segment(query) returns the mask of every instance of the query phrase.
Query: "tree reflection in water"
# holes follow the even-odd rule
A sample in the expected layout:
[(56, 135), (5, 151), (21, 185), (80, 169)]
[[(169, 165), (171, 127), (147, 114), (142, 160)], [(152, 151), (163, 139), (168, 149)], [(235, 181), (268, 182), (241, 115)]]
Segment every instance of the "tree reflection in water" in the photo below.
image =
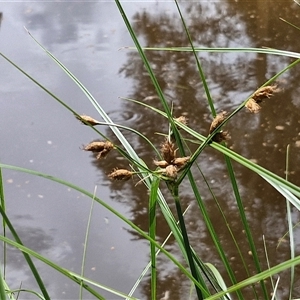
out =
[[(225, 1), (221, 3), (192, 3), (184, 2), (180, 4), (195, 46), (204, 47), (268, 47), (296, 51), (299, 32), (281, 21), (279, 17), (285, 18), (290, 22), (299, 25), (300, 8), (295, 6), (292, 1), (246, 1)], [(295, 100), (299, 78), (298, 66), (284, 75), (278, 82), (282, 92), (265, 105), (259, 114), (253, 115), (243, 111), (226, 126), (232, 137), (229, 146), (239, 153), (284, 177), (286, 145), (291, 144), (291, 157), (294, 162), (291, 168), (290, 181), (300, 185), (298, 165), (299, 159), (296, 154), (295, 142), (299, 140), (299, 112), (295, 110), (295, 105), (299, 105), (299, 101)], [(246, 53), (198, 53), (217, 111), (231, 111), (235, 108), (262, 84), (292, 60), (288, 58)], [(168, 51), (145, 51), (166, 98), (174, 105), (175, 117), (185, 114), (189, 120), (189, 126), (206, 135), (211, 121), (209, 108), (192, 52)], [(260, 178), (234, 163), (235, 170), (240, 190), (250, 223), (262, 261), (265, 261), (262, 240), (262, 234), (266, 236), (271, 266), (288, 258), (289, 248), (287, 244), (280, 244), (280, 251), (276, 251), (277, 242), (287, 231), (285, 204), (284, 199)], [(136, 13), (132, 21), (136, 34), (144, 47), (188, 47), (189, 43), (178, 15), (174, 8), (162, 12), (153, 5), (154, 9)], [(243, 232), (239, 230), (241, 225), (231, 187), (227, 176), (223, 157), (208, 147), (201, 155), (198, 162), (218, 199), (243, 252), (247, 253), (249, 249)], [(192, 205), (186, 216), (191, 242), (203, 260), (215, 264), (220, 271), (224, 271), (195, 203), (193, 193), (185, 181), (181, 189), (182, 206)], [(137, 52), (129, 50), (127, 63), (121, 68), (120, 73), (129, 78), (134, 79), (134, 88), (130, 97), (159, 108), (162, 108), (149, 77)], [(134, 182), (121, 183), (115, 181), (111, 187), (117, 201), (126, 201), (131, 208), (133, 221), (147, 231), (147, 206), (148, 196), (143, 185), (134, 186)], [(199, 178), (197, 183), (209, 210), (210, 216), (228, 256), (232, 260), (238, 281), (247, 276), (239, 259), (228, 231), (202, 178)], [(158, 147), (163, 138), (155, 132), (166, 132), (168, 126), (166, 120), (141, 106), (126, 101), (124, 109), (142, 117), (140, 122), (131, 123), (132, 127), (146, 135)], [(183, 299), (188, 293), (189, 285), (177, 271), (161, 256), (159, 262), (159, 295), (163, 296), (168, 290), (170, 299)], [(138, 137), (130, 141), (150, 166), (155, 157)], [(163, 218), (158, 218), (158, 239), (162, 243), (169, 231)], [(281, 293), (285, 298), (289, 281), (288, 275), (281, 279)], [(180, 255), (172, 238), (167, 247), (173, 253)], [(149, 295), (149, 279), (143, 285), (145, 297)], [(252, 270), (253, 262), (250, 255), (246, 260)], [(106, 170), (116, 166), (106, 161)], [(300, 290), (295, 289), (295, 296), (299, 295)], [(295, 220), (299, 218), (298, 212), (294, 214)], [(118, 194), (115, 190), (122, 190), (122, 195)], [(254, 296), (249, 289), (249, 297)], [(131, 134), (125, 135), (131, 140)], [(95, 160), (95, 164), (104, 165)], [(175, 206), (170, 202), (171, 210)], [(134, 238), (140, 238), (133, 232)]]

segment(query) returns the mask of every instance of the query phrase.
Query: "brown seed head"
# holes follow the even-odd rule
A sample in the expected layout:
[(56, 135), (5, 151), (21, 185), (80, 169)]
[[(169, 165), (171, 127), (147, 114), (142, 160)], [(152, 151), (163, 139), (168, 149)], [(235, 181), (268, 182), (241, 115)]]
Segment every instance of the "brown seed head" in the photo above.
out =
[(153, 163), (157, 166), (161, 168), (164, 168), (168, 166), (169, 165), (167, 161), (163, 160), (161, 161), (153, 160)]
[(174, 165), (179, 169), (180, 169), (189, 161), (190, 157), (189, 156), (187, 157), (183, 157), (175, 158), (173, 162), (173, 166)]
[(124, 169), (115, 169), (107, 176), (111, 179), (118, 180), (127, 180), (132, 177), (132, 176), (134, 173), (128, 170)]
[(209, 130), (210, 135), (226, 118), (227, 112), (224, 111), (222, 112), (217, 115), (216, 116), (212, 122)]
[(177, 174), (178, 172), (177, 167), (173, 165), (171, 165), (167, 166), (164, 170), (163, 168), (163, 174), (164, 174), (171, 179), (175, 179), (177, 178)]
[(213, 136), (212, 140), (215, 142), (220, 143), (229, 139), (230, 137), (228, 131), (222, 131), (217, 133)]
[(85, 115), (79, 115), (81, 116), (77, 116), (75, 117), (83, 123), (81, 124), (93, 126), (101, 124), (100, 123), (100, 122), (94, 119), (89, 116)]
[(173, 119), (176, 121), (185, 125), (187, 125), (187, 121), (188, 121), (186, 117), (184, 116), (180, 116), (180, 117)]
[(175, 149), (175, 144), (171, 142), (166, 139), (164, 143), (162, 144), (161, 149), (161, 153), (165, 161), (169, 164), (173, 163), (172, 162), (176, 157), (176, 153), (177, 149)]
[(105, 158), (110, 151), (111, 150), (105, 149), (103, 149), (103, 150), (99, 152), (96, 158), (98, 160), (102, 158)]
[(98, 152), (99, 152), (105, 149), (105, 142), (101, 141), (94, 141), (96, 142), (92, 142), (85, 146), (84, 146), (83, 150), (87, 151)]
[(114, 148), (113, 142), (112, 144), (110, 141), (105, 141), (105, 149), (110, 150)]
[(251, 98), (246, 102), (245, 107), (252, 113), (258, 113), (260, 111), (261, 107), (253, 98)]
[(110, 150), (114, 148), (114, 146), (111, 142), (107, 141), (95, 141), (90, 143), (83, 148), (83, 150), (88, 151), (96, 152), (100, 152), (104, 150), (105, 149), (109, 151)]
[(95, 141), (97, 142), (92, 142), (87, 145), (83, 148), (83, 150), (88, 151), (90, 151), (94, 153), (98, 153), (97, 158), (97, 159), (104, 158), (105, 158), (108, 153), (114, 148), (114, 146), (111, 142), (107, 141)]
[(252, 97), (256, 103), (260, 103), (261, 102), (265, 99), (268, 99), (276, 93), (280, 91), (280, 89), (275, 85), (273, 86), (267, 86), (259, 88), (253, 95)]

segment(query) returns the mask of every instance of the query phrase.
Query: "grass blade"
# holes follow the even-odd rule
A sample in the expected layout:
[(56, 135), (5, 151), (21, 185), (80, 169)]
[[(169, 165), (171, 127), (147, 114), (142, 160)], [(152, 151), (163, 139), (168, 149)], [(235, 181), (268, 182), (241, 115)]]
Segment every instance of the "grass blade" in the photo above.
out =
[(223, 263), (229, 277), (232, 283), (233, 284), (237, 282), (233, 271), (230, 265), (225, 253), (218, 236), (214, 228), (211, 220), (209, 216), (205, 205), (201, 197), (197, 186), (196, 183), (192, 177), (189, 177), (190, 182), (197, 202), (199, 207), (205, 223), (208, 230), (215, 246), (218, 253)]
[[(103, 297), (89, 286), (88, 283), (102, 289), (110, 292), (113, 294), (124, 298), (128, 296), (125, 294), (105, 286), (88, 279), (88, 278), (83, 277), (76, 273), (63, 268), (54, 263), (43, 256), (32, 250), (24, 246), (1, 235), (0, 236), (0, 240), (4, 241), (7, 243), (23, 252), (24, 254), (32, 256), (43, 262), (52, 268), (56, 270), (70, 279), (79, 285), (82, 281), (84, 282), (83, 287), (85, 289), (93, 295), (98, 299), (102, 300), (106, 299)], [(135, 300), (135, 298), (131, 298), (129, 299)]]
[[(106, 203), (97, 197), (96, 197), (91, 193), (73, 184), (53, 176), (32, 170), (27, 169), (10, 165), (0, 163), (0, 167), (7, 169), (23, 172), (33, 175), (48, 179), (53, 181), (64, 185), (72, 189), (76, 190), (85, 195), (91, 198), (95, 197), (94, 200), (107, 209), (131, 227), (138, 233), (147, 240), (155, 245), (157, 249), (158, 249), (178, 267), (186, 276), (200, 288), (204, 291), (206, 295), (208, 295), (204, 289), (186, 269), (181, 263), (180, 264), (176, 258), (163, 248), (154, 240), (150, 238), (148, 234), (143, 231), (137, 226), (121, 214)], [(168, 217), (172, 218), (171, 212)], [(158, 189), (158, 196), (160, 192)], [(5, 241), (7, 239), (1, 238)]]
[[(196, 47), (194, 48), (195, 52), (214, 53), (254, 53), (267, 54), (287, 57), (299, 59), (300, 58), (300, 54), (296, 52), (282, 50), (269, 48), (229, 48), (231, 47), (225, 48), (218, 48), (210, 47), (212, 48), (204, 47)], [(191, 47), (172, 47), (168, 48), (158, 47), (144, 47), (143, 50), (146, 51), (168, 51), (185, 52), (189, 52), (193, 51)], [(130, 47), (126, 48), (127, 49), (134, 49), (136, 48)]]
[[(101, 116), (107, 123), (114, 123), (110, 118), (89, 92), (77, 78), (56, 58), (40, 44), (31, 36), (46, 53), (61, 67), (64, 71), (79, 87), (85, 94)], [(169, 226), (173, 233), (184, 256), (186, 257), (185, 253), (185, 249), (183, 243), (181, 233), (171, 212), (161, 192), (158, 190), (158, 202), (161, 208), (163, 214)], [(109, 126), (115, 135), (123, 145), (129, 156), (133, 161), (138, 162), (145, 165), (145, 169), (147, 167), (137, 154), (117, 127), (113, 126)], [(151, 185), (151, 180), (145, 176), (143, 181), (146, 185), (149, 190)], [(178, 130), (174, 124), (173, 131), (176, 135)], [(11, 63), (15, 66), (11, 61), (2, 54), (1, 55)], [(47, 90), (43, 87), (33, 79), (32, 80), (45, 90)], [(16, 66), (20, 71), (24, 73), (20, 68)], [(174, 123), (173, 118), (170, 123), (172, 124)], [(161, 96), (163, 97), (162, 91)], [(55, 98), (60, 101), (57, 97)], [(155, 75), (152, 73), (153, 77)], [(156, 87), (159, 88), (159, 86)]]
[[(216, 268), (215, 266), (209, 263), (204, 264), (208, 267), (213, 274), (216, 279), (216, 280), (221, 288), (223, 289), (221, 290), (226, 290), (227, 288), (227, 287), (220, 273)], [(226, 294), (227, 299), (231, 300), (231, 298), (229, 294)]]
[[(137, 280), (128, 294), (128, 296), (132, 296), (134, 292), (148, 271), (151, 266), (151, 260), (144, 269)], [(164, 247), (169, 239), (172, 235), (172, 232), (170, 232), (162, 244), (161, 247)], [(183, 214), (184, 216), (190, 207), (189, 205), (184, 212)], [(157, 256), (161, 251), (158, 249), (155, 254)], [(128, 300), (127, 298), (126, 300)]]
[(2, 276), (2, 272), (0, 269), (0, 299), (3, 300), (1, 299), (5, 300), (7, 299), (6, 295), (5, 286), (6, 285), (4, 281), (4, 277)]
[[(91, 206), (88, 219), (86, 231), (84, 245), (82, 261), (81, 274), (82, 278), (84, 275), (84, 271), (86, 258), (86, 254), (88, 242), (88, 238), (89, 234), (91, 221), (94, 204), (94, 197), (92, 198)], [(83, 282), (81, 282), (80, 286), (79, 299), (82, 300), (83, 290)], [(97, 187), (96, 185), (94, 191), (94, 196), (95, 196), (96, 195)]]
[[(256, 269), (256, 270), (259, 274), (262, 270), (261, 271), (260, 261), (258, 255), (257, 250), (255, 246), (253, 238), (247, 219), (242, 201), (240, 195), (233, 168), (229, 157), (225, 156), (225, 159), (227, 167), (235, 197), (238, 207), (241, 219), (247, 238), (251, 251)], [(260, 284), (263, 291), (264, 297), (264, 299), (268, 299), (268, 295), (266, 287), (264, 281), (261, 281)], [(257, 299), (257, 295), (254, 288), (255, 295), (256, 293), (256, 297)]]
[[(265, 239), (265, 237), (263, 234), (263, 241), (264, 249), (266, 260), (267, 266), (269, 270), (271, 268), (270, 265), (268, 254), (267, 247)], [(273, 295), (272, 299), (276, 299), (276, 287), (275, 289), (276, 283), (274, 286), (274, 281), (272, 277), (273, 276), (270, 276), (270, 280), (273, 290)], [(279, 281), (279, 276), (277, 282), (278, 283)]]
[[(33, 262), (30, 257), (27, 253), (23, 253), (25, 259), (32, 273), (32, 274), (36, 281), (45, 299), (46, 300), (50, 300), (47, 290)], [(14, 238), (18, 243), (22, 245), (22, 242), (20, 238), (15, 230), (6, 214), (4, 209), (2, 205), (0, 207), (0, 214), (2, 215), (3, 223), (7, 225), (7, 226), (11, 232)], [(2, 182), (1, 185), (2, 187)]]
[[(197, 269), (196, 268), (191, 247), (190, 246), (189, 240), (186, 228), (181, 207), (178, 188), (178, 185), (172, 182), (168, 184), (168, 187), (171, 192), (174, 199), (178, 217), (179, 222), (182, 234), (184, 240), (184, 244), (190, 269), (191, 269), (192, 274), (197, 281), (199, 281), (199, 273)], [(197, 287), (199, 286), (195, 285), (197, 295), (199, 300), (204, 298), (203, 297), (201, 290)]]
[(272, 276), (288, 269), (292, 267), (300, 264), (300, 256), (297, 256), (293, 259), (291, 259), (277, 265), (267, 270), (263, 271), (260, 273), (250, 277), (230, 287), (226, 290), (218, 293), (214, 295), (207, 298), (205, 299), (208, 300), (216, 300), (227, 293), (235, 292), (237, 289), (241, 289), (250, 285), (254, 284), (259, 281), (264, 280)]
[[(291, 259), (295, 258), (295, 250), (294, 237), (294, 233), (292, 217), (292, 208), (289, 200), (287, 199), (286, 198), (287, 215), (288, 229), (289, 233), (290, 245), (290, 249)], [(291, 300), (292, 298), (292, 294), (294, 286), (295, 274), (295, 268), (291, 266), (290, 275), (290, 279), (289, 298)], [(288, 182), (289, 171), (289, 167), (290, 149), (290, 145), (287, 146), (286, 161), (286, 169), (285, 173), (286, 175), (286, 179)]]
[(199, 74), (200, 74), (200, 78), (202, 82), (210, 108), (213, 117), (217, 116), (216, 115), (216, 111), (213, 102), (206, 80), (204, 73), (194, 47), (193, 42), (191, 36), (187, 27), (177, 0), (175, 0), (175, 3), (181, 19), (185, 32), (188, 38), (189, 42), (191, 46), (191, 49), (195, 58), (195, 59)]
[[(5, 204), (5, 197), (3, 179), (2, 173), (2, 169), (0, 166), (0, 205), (4, 211), (6, 211)], [(6, 257), (7, 251), (5, 242), (3, 245), (3, 280), (5, 280), (6, 276)], [(2, 221), (3, 235), (6, 236), (6, 224), (4, 219), (2, 217)]]
[[(156, 212), (157, 194), (159, 186), (160, 180), (159, 178), (155, 178), (152, 182), (150, 193), (149, 206), (149, 233), (150, 237), (154, 240), (156, 240)], [(156, 300), (156, 275), (157, 277), (156, 270), (156, 249), (154, 244), (150, 243), (151, 268), (151, 298), (152, 300)]]
[[(286, 192), (290, 191), (290, 195), (294, 194), (300, 197), (300, 187), (288, 181), (268, 170), (248, 159), (231, 150), (216, 142), (211, 142), (209, 146), (220, 152), (224, 154), (245, 167), (261, 176), (266, 180), (267, 179), (271, 181), (275, 186), (283, 188)], [(176, 125), (195, 138), (197, 140), (190, 141), (195, 143), (204, 142), (207, 138), (194, 130), (183, 124), (176, 121)], [(160, 110), (139, 101), (127, 98), (123, 98), (123, 99), (137, 103), (137, 104), (145, 106), (166, 117), (165, 113)], [(298, 199), (293, 197), (294, 201), (292, 204), (297, 206)], [(298, 208), (300, 211), (300, 207), (298, 202)]]

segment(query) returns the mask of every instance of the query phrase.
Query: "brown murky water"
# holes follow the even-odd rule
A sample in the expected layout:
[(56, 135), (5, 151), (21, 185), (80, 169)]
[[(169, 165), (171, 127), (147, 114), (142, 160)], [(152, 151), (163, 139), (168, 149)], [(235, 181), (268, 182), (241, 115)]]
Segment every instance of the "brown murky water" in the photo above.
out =
[[(96, 113), (78, 89), (50, 60), (34, 43), (23, 30), (24, 25), (84, 83), (116, 123), (131, 126), (146, 135), (158, 147), (163, 139), (157, 132), (167, 132), (167, 122), (156, 114), (140, 106), (118, 99), (119, 96), (132, 98), (160, 107), (155, 91), (136, 51), (118, 49), (133, 44), (113, 2), (35, 3), (4, 3), (1, 9), (3, 16), (0, 35), (0, 50), (40, 81), (77, 111), (97, 117)], [(1, 129), (0, 162), (34, 169), (65, 179), (92, 191), (97, 184), (97, 195), (124, 214), (143, 229), (147, 231), (148, 197), (145, 188), (134, 181), (122, 182), (110, 182), (106, 176), (115, 166), (127, 167), (128, 163), (113, 154), (101, 162), (79, 150), (81, 146), (97, 138), (93, 132), (81, 125), (65, 110), (3, 60), (1, 60), (0, 115)], [(25, 244), (67, 268), (79, 273), (86, 224), (91, 203), (83, 196), (50, 182), (24, 174), (4, 171), (8, 213), (20, 232)], [(263, 1), (181, 2), (181, 7), (195, 45), (203, 47), (268, 47), (299, 52), (299, 31), (283, 22), (280, 17), (300, 27), (300, 7), (292, 1)], [(264, 104), (260, 113), (255, 115), (242, 111), (225, 126), (231, 136), (228, 147), (281, 176), (285, 176), (286, 146), (291, 145), (289, 181), (299, 185), (299, 146), (300, 136), (299, 65), (279, 78), (277, 82), (281, 92)], [(148, 245), (115, 217), (97, 205), (94, 209), (87, 256), (86, 276), (127, 293), (148, 261)], [(217, 110), (232, 111), (262, 84), (294, 59), (285, 57), (246, 53), (198, 54)], [(278, 241), (287, 231), (285, 199), (259, 177), (238, 164), (233, 163), (243, 201), (263, 266), (267, 268), (262, 238), (264, 234), (271, 266), (281, 262), (289, 257), (289, 245), (287, 240), (278, 247)], [(211, 120), (210, 112), (192, 53), (186, 52), (146, 51), (147, 55), (167, 99), (174, 104), (174, 115), (187, 115), (191, 127), (206, 136)], [(143, 46), (160, 47), (176, 47), (189, 45), (174, 3), (157, 1), (148, 3), (124, 3), (124, 7)], [(223, 156), (208, 147), (199, 157), (198, 163), (218, 200), (246, 258), (250, 271), (254, 271), (254, 266), (241, 224)], [(203, 260), (214, 264), (220, 271), (224, 271), (188, 183), (184, 182), (181, 191), (183, 208), (192, 205), (186, 216), (191, 243)], [(234, 245), (216, 205), (203, 180), (200, 176), (197, 183), (213, 223), (239, 280), (247, 277)], [(158, 299), (187, 299), (190, 287), (189, 282), (163, 257), (159, 257), (159, 274)], [(78, 299), (78, 288), (41, 264), (41, 269), (53, 299)], [(23, 281), (23, 286), (32, 287), (34, 283), (20, 255), (13, 250), (8, 265), (8, 282), (15, 288)], [(124, 132), (138, 153), (150, 165), (155, 155), (143, 141), (130, 133)], [(287, 299), (289, 273), (282, 273), (279, 285), (279, 299)], [(147, 277), (137, 291), (136, 298), (149, 299), (149, 278)], [(158, 240), (163, 241), (170, 232), (162, 217), (158, 221)], [(300, 297), (299, 272), (296, 267), (296, 281), (293, 298)], [(172, 238), (166, 248), (177, 256), (181, 256)], [(295, 227), (295, 254), (299, 253), (299, 228)], [(255, 294), (250, 290), (245, 292), (245, 299), (253, 299)], [(299, 214), (295, 209), (292, 214), (295, 225), (299, 220)], [(161, 186), (173, 210), (174, 205), (163, 185)], [(106, 299), (114, 299), (110, 294), (102, 293)], [(116, 141), (108, 130), (107, 135)], [(32, 299), (24, 294), (22, 299)]]

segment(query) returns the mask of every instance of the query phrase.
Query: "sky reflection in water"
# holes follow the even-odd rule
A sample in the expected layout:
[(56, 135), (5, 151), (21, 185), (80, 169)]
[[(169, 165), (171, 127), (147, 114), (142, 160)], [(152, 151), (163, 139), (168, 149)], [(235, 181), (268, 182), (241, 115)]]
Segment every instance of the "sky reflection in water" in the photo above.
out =
[[(25, 32), (23, 25), (49, 50), (61, 60), (83, 83), (116, 122), (140, 130), (158, 147), (163, 139), (155, 132), (166, 132), (168, 124), (164, 119), (140, 106), (118, 99), (118, 97), (130, 97), (160, 107), (155, 91), (136, 51), (119, 49), (133, 45), (114, 2), (42, 2), (38, 3), (18, 2), (2, 4), (3, 17), (0, 35), (0, 50), (79, 113), (88, 114), (97, 118), (93, 108), (74, 84), (36, 45)], [(113, 154), (101, 162), (80, 150), (81, 146), (98, 138), (93, 131), (82, 125), (67, 111), (2, 59), (1, 69), (0, 102), (1, 143), (0, 148), (1, 162), (33, 169), (65, 179), (92, 192), (97, 184), (97, 195), (124, 214), (146, 231), (148, 198), (143, 185), (134, 186), (136, 182), (110, 182), (106, 176), (115, 166), (127, 167), (128, 163)], [(91, 201), (83, 196), (62, 186), (24, 174), (4, 170), (5, 188), (8, 214), (19, 230), (24, 243), (65, 267), (80, 273), (83, 242)], [(298, 52), (298, 31), (278, 19), (282, 17), (299, 26), (300, 8), (293, 3), (264, 1), (240, 2), (225, 1), (221, 3), (180, 3), (195, 45), (206, 47), (269, 47)], [(282, 90), (256, 116), (243, 111), (227, 125), (231, 138), (228, 145), (235, 151), (284, 177), (286, 145), (291, 144), (291, 168), (290, 181), (300, 185), (298, 148), (299, 142), (299, 73), (298, 66), (281, 77), (277, 83)], [(86, 276), (125, 292), (129, 290), (148, 260), (148, 244), (130, 231), (121, 221), (100, 207), (94, 207), (86, 271)], [(288, 58), (245, 53), (233, 54), (213, 54), (201, 53), (199, 55), (217, 111), (232, 111), (257, 88), (292, 60)], [(185, 114), (189, 119), (189, 126), (206, 135), (212, 120), (192, 52), (145, 51), (163, 90), (169, 101), (174, 103), (174, 116)], [(262, 249), (262, 234), (266, 236), (269, 254), (272, 265), (288, 257), (288, 244), (283, 244), (276, 250), (278, 240), (287, 232), (285, 200), (255, 175), (234, 163), (240, 189), (255, 238)], [(124, 3), (124, 7), (143, 46), (160, 47), (176, 47), (189, 45), (173, 2), (133, 3)], [(199, 164), (228, 218), (237, 240), (244, 241), (244, 234), (239, 231), (240, 221), (222, 156), (208, 147), (200, 157)], [(221, 264), (205, 228), (188, 184), (184, 181), (182, 206), (193, 205), (186, 217), (192, 244), (205, 261), (213, 263), (222, 270)], [(202, 178), (198, 178), (197, 183), (229, 257), (234, 262), (238, 280), (245, 278), (243, 268), (214, 202)], [(178, 272), (162, 256), (158, 290), (161, 298), (169, 290), (171, 299), (182, 299), (190, 287)], [(67, 299), (78, 297), (78, 290), (72, 283), (41, 265), (42, 271), (53, 298)], [(24, 286), (35, 285), (21, 259), (18, 263), (8, 262), (8, 283), (16, 288), (21, 280)], [(155, 155), (137, 136), (124, 132), (142, 158), (150, 165)], [(158, 221), (158, 240), (163, 241), (169, 231), (161, 217)], [(144, 299), (149, 297), (149, 283), (146, 279), (136, 296)], [(287, 275), (281, 281), (283, 298), (289, 279)], [(180, 255), (173, 240), (167, 248)], [(241, 241), (241, 250), (248, 253), (248, 246)], [(296, 227), (296, 248), (299, 248), (299, 235)], [(299, 218), (297, 211), (292, 215), (296, 223)], [(100, 128), (115, 142), (110, 132)], [(295, 297), (299, 297), (300, 291), (295, 288)], [(248, 264), (253, 264), (250, 256)]]

